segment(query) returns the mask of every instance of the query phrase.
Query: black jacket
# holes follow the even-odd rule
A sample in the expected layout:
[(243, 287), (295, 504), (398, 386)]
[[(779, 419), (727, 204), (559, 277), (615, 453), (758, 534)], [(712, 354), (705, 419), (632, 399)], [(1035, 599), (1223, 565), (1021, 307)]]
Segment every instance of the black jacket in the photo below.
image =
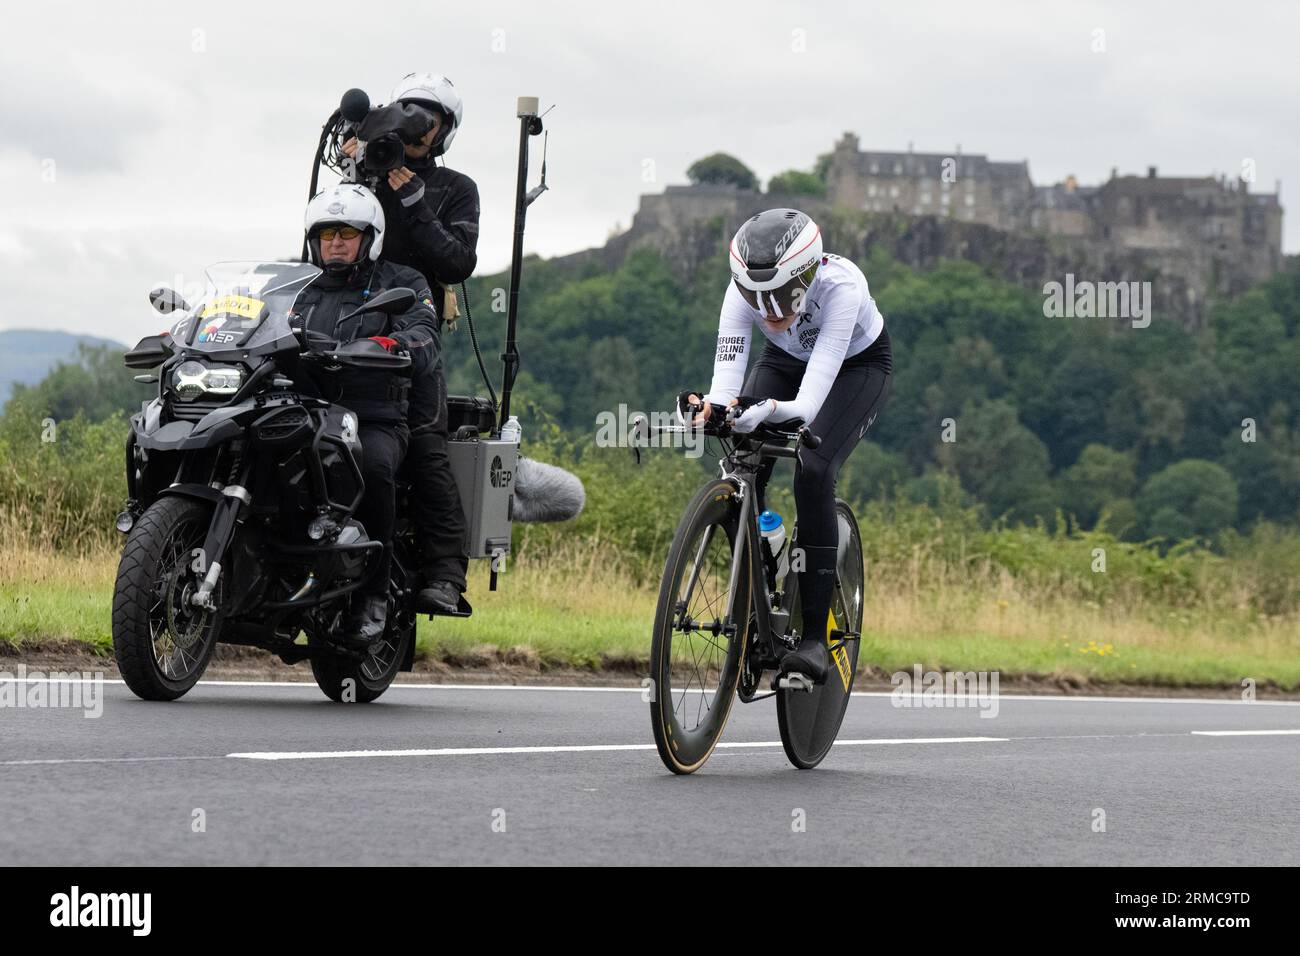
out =
[[(305, 328), (332, 336), (341, 345), (359, 339), (385, 335), (396, 340), (411, 356), (410, 380), (406, 374), (355, 368), (321, 375), (316, 379), (324, 395), (354, 411), (362, 421), (400, 422), (407, 414), (409, 381), (431, 374), (438, 362), (439, 342), (433, 303), (435, 299), (422, 275), (412, 269), (386, 262), (372, 263), (367, 261), (345, 276), (323, 274), (299, 294), (294, 307)], [(416, 294), (416, 303), (405, 313), (391, 316), (381, 312), (368, 312), (340, 324), (340, 318), (378, 293), (396, 287), (410, 287)]]
[[(417, 269), (428, 281), (439, 320), (443, 311), (443, 296), (438, 282), (454, 285), (468, 278), (476, 267), (480, 209), (478, 191), (474, 181), (462, 173), (434, 163), (432, 159), (422, 161), (407, 159), (404, 164), (418, 177), (396, 194), (382, 179), (376, 192), (386, 217), (383, 259)], [(445, 394), (440, 355), (427, 374), (413, 376), (410, 397), (410, 422), (412, 429), (440, 424)], [(440, 338), (441, 321), (435, 324)]]
[[(432, 288), (439, 282), (455, 285), (468, 278), (476, 268), (480, 210), (477, 186), (468, 176), (432, 162), (407, 159), (405, 164), (421, 181), (423, 189), (413, 181), (398, 194), (388, 187), (386, 179), (380, 182), (377, 194), (386, 218), (383, 259), (416, 269), (424, 275)], [(439, 296), (434, 304), (441, 316), (442, 301)]]

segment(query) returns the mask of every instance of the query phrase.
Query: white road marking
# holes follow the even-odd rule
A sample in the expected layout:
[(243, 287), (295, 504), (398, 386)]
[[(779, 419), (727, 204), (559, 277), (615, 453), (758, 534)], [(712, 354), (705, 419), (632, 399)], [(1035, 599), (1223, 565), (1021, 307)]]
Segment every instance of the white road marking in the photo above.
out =
[[(0, 766), (56, 765), (65, 764), (128, 763), (238, 759), (271, 761), (390, 757), (483, 756), (530, 754), (648, 751), (656, 749), (652, 743), (629, 744), (565, 745), (501, 747), (433, 748), (393, 750), (312, 751), (282, 752), (235, 752), (223, 755), (195, 755), (173, 756), (53, 758), (0, 760)], [(1093, 734), (1003, 737), (877, 738), (836, 740), (835, 747), (1008, 742), (1054, 740), (1200, 736), (1253, 736), (1300, 735), (1298, 729), (1287, 729), (1157, 732), (1142, 732), (1131, 734)], [(725, 742), (717, 744), (717, 750), (735, 750), (782, 749), (781, 741)]]
[(52, 758), (19, 759), (0, 761), (0, 766), (51, 765), (66, 764), (129, 763), (218, 760), (226, 759), (221, 755), (191, 755), (189, 756), (156, 756), (128, 757)]
[[(1234, 706), (1283, 706), (1300, 707), (1300, 700), (1259, 700), (1249, 701), (1233, 698), (1149, 697), (1026, 694), (999, 694), (996, 699), (1002, 701), (1054, 702), (1188, 704), (1210, 704)], [(643, 694), (646, 689), (640, 686), (591, 686), (504, 684), (449, 684), (402, 682), (392, 684), (389, 690), (502, 691), (607, 693), (624, 693)], [(209, 687), (315, 689), (317, 684), (308, 681), (203, 680), (196, 686), (200, 688)], [(853, 691), (852, 697), (881, 698), (908, 697), (916, 700), (963, 699), (972, 707), (992, 699), (988, 696), (914, 693), (898, 695), (891, 691)], [(0, 675), (0, 683), (94, 683), (82, 678), (22, 678)], [(104, 678), (102, 684), (125, 685), (121, 679)]]
[[(226, 754), (230, 758), (262, 760), (339, 759), (343, 758), (388, 757), (485, 756), (489, 755), (575, 753), (655, 750), (655, 744), (641, 743), (635, 744), (583, 745), (459, 748), (432, 748), (428, 749), (295, 752), (247, 752)], [(856, 746), (988, 742), (1005, 742), (1010, 738), (980, 737), (951, 737), (947, 738), (894, 738), (837, 740), (835, 746)], [(757, 742), (722, 742), (717, 745), (719, 749), (778, 748), (782, 747), (781, 741), (761, 741)]]

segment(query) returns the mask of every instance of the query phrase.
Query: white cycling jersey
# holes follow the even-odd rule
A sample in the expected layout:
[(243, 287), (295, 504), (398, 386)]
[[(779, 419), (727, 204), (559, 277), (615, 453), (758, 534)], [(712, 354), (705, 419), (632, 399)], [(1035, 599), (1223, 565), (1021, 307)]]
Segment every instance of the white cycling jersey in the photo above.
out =
[(865, 275), (851, 260), (825, 253), (802, 300), (798, 319), (784, 332), (771, 332), (766, 326), (759, 311), (747, 304), (734, 282), (730, 281), (721, 309), (713, 378), (705, 400), (722, 407), (738, 396), (744, 380), (753, 325), (757, 323), (770, 342), (807, 365), (795, 400), (777, 401), (773, 420), (799, 418), (810, 424), (824, 402), (845, 358), (859, 354), (878, 338), (885, 323), (871, 295)]

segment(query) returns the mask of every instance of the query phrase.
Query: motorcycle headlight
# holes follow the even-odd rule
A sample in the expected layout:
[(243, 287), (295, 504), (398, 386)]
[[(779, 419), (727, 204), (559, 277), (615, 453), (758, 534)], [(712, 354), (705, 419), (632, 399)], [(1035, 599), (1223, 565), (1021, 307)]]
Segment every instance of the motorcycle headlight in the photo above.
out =
[(177, 397), (184, 401), (190, 401), (205, 395), (216, 396), (230, 396), (237, 392), (243, 381), (243, 371), (239, 366), (217, 364), (207, 365), (197, 361), (186, 361), (176, 368), (172, 377), (172, 388)]

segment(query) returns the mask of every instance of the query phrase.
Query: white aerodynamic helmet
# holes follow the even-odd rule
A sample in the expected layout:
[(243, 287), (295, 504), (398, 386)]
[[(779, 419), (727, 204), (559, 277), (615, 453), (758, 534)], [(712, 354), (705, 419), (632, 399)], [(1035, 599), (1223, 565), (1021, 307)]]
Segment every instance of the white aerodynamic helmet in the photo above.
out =
[(391, 103), (408, 102), (437, 109), (444, 117), (443, 129), (432, 145), (430, 155), (437, 156), (446, 152), (463, 120), (463, 102), (450, 80), (443, 75), (430, 73), (410, 73), (401, 79), (394, 88), (391, 97)]
[(733, 281), (749, 305), (759, 311), (790, 316), (796, 311), (800, 299), (823, 255), (823, 245), (819, 227), (808, 215), (795, 209), (778, 208), (763, 211), (746, 221), (736, 233), (730, 245), (729, 260)]
[(324, 268), (318, 234), (320, 228), (329, 225), (343, 225), (362, 230), (364, 235), (358, 257), (358, 262), (368, 258), (372, 261), (378, 260), (382, 250), (385, 227), (385, 217), (379, 201), (369, 189), (353, 183), (341, 183), (318, 192), (309, 202), (304, 215), (304, 227), (313, 263)]

